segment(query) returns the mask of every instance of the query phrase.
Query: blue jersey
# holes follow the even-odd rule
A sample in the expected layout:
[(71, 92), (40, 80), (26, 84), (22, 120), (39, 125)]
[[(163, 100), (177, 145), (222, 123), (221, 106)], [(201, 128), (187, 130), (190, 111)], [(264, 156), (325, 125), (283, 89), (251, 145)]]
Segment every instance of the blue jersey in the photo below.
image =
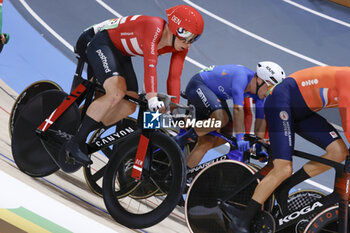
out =
[(254, 99), (256, 103), (256, 118), (264, 118), (264, 114), (263, 107), (265, 99), (260, 99), (256, 94), (252, 94), (248, 92), (244, 92), (250, 82), (254, 76), (255, 72), (246, 67), (239, 65), (229, 64), (231, 65), (226, 65), (212, 66), (208, 68), (203, 70), (199, 73), (205, 84), (220, 98), (225, 100), (229, 99), (233, 99), (233, 104), (243, 106), (244, 98), (246, 97), (250, 97)]

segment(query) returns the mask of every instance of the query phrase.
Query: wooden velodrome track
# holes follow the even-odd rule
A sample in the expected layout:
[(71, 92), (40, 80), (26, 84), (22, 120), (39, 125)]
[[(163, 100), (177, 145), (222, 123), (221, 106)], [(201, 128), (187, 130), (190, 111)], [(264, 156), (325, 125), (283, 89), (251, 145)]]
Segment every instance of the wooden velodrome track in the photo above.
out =
[[(155, 226), (145, 229), (136, 230), (129, 229), (115, 222), (107, 212), (102, 198), (93, 193), (86, 184), (82, 169), (73, 174), (69, 174), (59, 171), (45, 178), (32, 178), (21, 172), (13, 161), (11, 150), (11, 141), (9, 137), (8, 128), (9, 118), (13, 103), (17, 94), (0, 79), (0, 125), (1, 129), (0, 138), (0, 170), (4, 172), (50, 197), (58, 201), (97, 222), (112, 229), (116, 232), (188, 232), (184, 217), (184, 209), (178, 206), (170, 216)], [(7, 189), (12, 187), (0, 187)], [(85, 227), (84, 232), (88, 232)]]

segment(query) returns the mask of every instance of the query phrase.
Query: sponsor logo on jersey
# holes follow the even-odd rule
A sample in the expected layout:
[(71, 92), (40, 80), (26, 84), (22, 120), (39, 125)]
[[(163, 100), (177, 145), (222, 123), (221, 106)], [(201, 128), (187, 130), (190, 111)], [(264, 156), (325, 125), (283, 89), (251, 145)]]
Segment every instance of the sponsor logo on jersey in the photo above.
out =
[(288, 222), (297, 218), (301, 215), (304, 215), (312, 211), (316, 208), (318, 207), (322, 207), (323, 205), (323, 204), (319, 202), (314, 202), (312, 206), (307, 206), (302, 209), (299, 211), (294, 212), (291, 214), (283, 218), (279, 219), (279, 224), (280, 226)]
[(153, 55), (157, 54), (155, 53), (156, 47), (155, 49), (156, 45), (156, 41), (158, 37), (160, 32), (161, 32), (161, 30), (158, 26), (153, 37), (151, 44), (151, 54)]
[(206, 97), (200, 88), (199, 87), (196, 91), (199, 96), (201, 99), (203, 103), (206, 108), (210, 106)]
[(285, 111), (281, 111), (279, 114), (280, 118), (285, 121), (289, 119), (289, 116), (287, 112)]
[(101, 50), (102, 49), (98, 49), (97, 51), (96, 49), (96, 52), (100, 58), (102, 62), (102, 64), (104, 68), (105, 73), (111, 72), (111, 71), (108, 64), (107, 58), (103, 53)]
[(122, 31), (121, 36), (130, 36), (135, 34), (132, 32), (123, 32)]
[(224, 95), (226, 99), (230, 99), (230, 95), (225, 92), (225, 88), (222, 86), (218, 86), (219, 91)]
[(302, 87), (314, 85), (317, 85), (319, 81), (318, 79), (313, 79), (309, 80), (303, 81), (301, 83)]
[(338, 136), (335, 131), (332, 131), (328, 133), (330, 134), (332, 138), (337, 138)]

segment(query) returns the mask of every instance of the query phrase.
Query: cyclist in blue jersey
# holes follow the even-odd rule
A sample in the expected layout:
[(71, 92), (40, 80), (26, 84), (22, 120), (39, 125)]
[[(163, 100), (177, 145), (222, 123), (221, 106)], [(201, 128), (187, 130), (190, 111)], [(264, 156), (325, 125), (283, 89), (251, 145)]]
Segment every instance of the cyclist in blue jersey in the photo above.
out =
[[(206, 134), (214, 130), (219, 130), (223, 133), (228, 134), (232, 134), (232, 130), (234, 129), (239, 150), (243, 152), (249, 149), (249, 142), (244, 140), (244, 114), (243, 103), (245, 97), (252, 97), (256, 103), (256, 114), (255, 133), (260, 137), (264, 139), (266, 123), (264, 119), (264, 99), (269, 88), (280, 82), (285, 77), (285, 73), (281, 67), (273, 62), (264, 61), (266, 62), (259, 62), (257, 66), (257, 71), (255, 72), (246, 67), (239, 65), (230, 65), (212, 66), (203, 70), (194, 76), (192, 78), (188, 84), (185, 92), (190, 103), (196, 107), (196, 120), (205, 120), (211, 118), (221, 121), (221, 128), (201, 128), (195, 127), (190, 129), (184, 134), (176, 137), (175, 139), (182, 148), (192, 139), (198, 138), (197, 144), (186, 160), (187, 166), (191, 168), (197, 165), (209, 149), (222, 144), (222, 140)], [(233, 100), (233, 120), (226, 102), (229, 98)], [(261, 148), (257, 148), (257, 153), (261, 152)]]

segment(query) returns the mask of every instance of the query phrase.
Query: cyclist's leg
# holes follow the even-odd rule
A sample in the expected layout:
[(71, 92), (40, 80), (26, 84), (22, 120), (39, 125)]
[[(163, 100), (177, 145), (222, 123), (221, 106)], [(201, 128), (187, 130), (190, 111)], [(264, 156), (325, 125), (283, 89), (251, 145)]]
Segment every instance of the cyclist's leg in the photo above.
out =
[[(214, 92), (207, 87), (201, 78), (199, 74), (194, 75), (186, 87), (186, 95), (188, 99), (196, 108), (196, 120), (206, 120), (210, 118), (221, 121), (221, 127), (227, 123), (228, 117), (226, 113), (222, 108), (221, 102)], [(201, 128), (195, 127), (190, 129), (189, 131), (175, 139), (182, 148), (187, 142), (189, 137), (194, 138), (205, 135), (210, 132), (219, 129), (215, 127)]]
[[(328, 121), (318, 114), (314, 113), (309, 117), (297, 123), (295, 128), (297, 133), (304, 138), (326, 150), (326, 153), (323, 155), (321, 157), (335, 161), (340, 162), (344, 161), (346, 156), (349, 152), (344, 142), (337, 131)], [(318, 163), (314, 161), (311, 161), (304, 165), (304, 169), (309, 176), (312, 177), (324, 172), (331, 168), (326, 165)]]
[[(229, 109), (226, 101), (225, 100), (221, 100), (222, 105), (224, 110), (226, 111), (228, 118), (228, 122), (220, 129), (220, 133), (222, 133), (225, 135), (232, 135), (233, 133), (233, 119)], [(213, 148), (221, 145), (227, 142), (227, 141), (218, 137), (215, 137), (215, 141), (213, 147)]]
[(207, 152), (209, 150), (212, 148), (213, 148), (213, 144), (215, 139), (216, 138), (210, 135), (203, 135), (205, 136), (200, 136), (198, 137), (198, 141), (194, 148), (191, 152), (187, 157), (186, 159), (186, 163), (189, 168), (192, 168), (198, 165), (204, 156)]
[[(127, 89), (125, 94), (133, 97), (138, 99), (138, 85), (136, 75), (132, 65), (131, 57), (122, 56), (119, 51), (115, 50), (115, 56), (118, 58), (119, 64), (118, 70), (122, 77), (125, 77), (126, 85), (126, 89)], [(136, 105), (129, 101), (122, 99), (119, 103), (108, 112), (106, 114), (103, 120), (104, 125), (111, 125), (123, 119), (133, 113), (136, 109)], [(104, 87), (106, 89), (105, 84)]]
[[(84, 164), (88, 164), (92, 161), (81, 151), (81, 147), (85, 144), (86, 139), (90, 132), (103, 126), (102, 122), (106, 119), (107, 122), (111, 121), (108, 112), (117, 107), (124, 97), (127, 91), (127, 82), (120, 72), (123, 72), (122, 68), (120, 64), (125, 61), (119, 61), (125, 57), (119, 54), (122, 54), (116, 49), (111, 41), (107, 32), (104, 31), (97, 34), (92, 40), (88, 48), (88, 58), (96, 76), (99, 82), (103, 84), (106, 94), (92, 102), (87, 111), (87, 112), (77, 133), (67, 144), (67, 152), (73, 155), (76, 160)], [(116, 117), (120, 116), (123, 117), (123, 111), (119, 111), (119, 113)]]
[(256, 188), (251, 200), (243, 211), (236, 211), (237, 215), (231, 216), (232, 221), (231, 225), (234, 231), (238, 227), (242, 227), (248, 231), (250, 223), (263, 204), (280, 184), (292, 174), (292, 164), (291, 157), (294, 144), (294, 136), (292, 115), (290, 103), (290, 92), (288, 80), (275, 87), (273, 94), (268, 97), (265, 103), (265, 112), (269, 127), (270, 139), (271, 143), (270, 147), (271, 151), (271, 158), (273, 162), (273, 168), (261, 181)]

